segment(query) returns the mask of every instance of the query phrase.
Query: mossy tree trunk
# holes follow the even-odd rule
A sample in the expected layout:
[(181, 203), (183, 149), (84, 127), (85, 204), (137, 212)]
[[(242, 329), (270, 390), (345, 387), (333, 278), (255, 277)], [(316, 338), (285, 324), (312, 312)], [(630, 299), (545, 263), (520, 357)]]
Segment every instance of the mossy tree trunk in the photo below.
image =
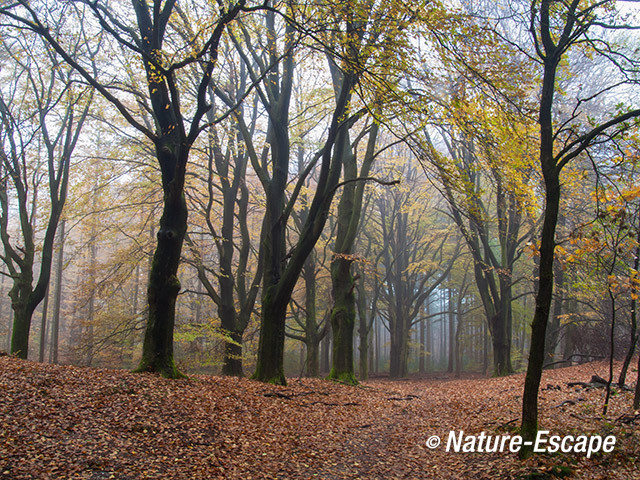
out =
[(354, 290), (355, 286), (353, 277), (350, 272), (352, 260), (341, 256), (337, 256), (332, 260), (331, 267), (332, 291), (334, 303), (331, 315), (331, 323), (333, 335), (332, 367), (329, 375), (330, 379), (338, 380), (345, 383), (357, 384), (353, 369), (353, 335), (356, 314)]
[[(266, 210), (261, 232), (261, 246), (264, 250), (264, 267), (261, 318), (261, 329), (256, 370), (252, 378), (269, 383), (286, 384), (283, 366), (286, 312), (293, 290), (308, 256), (313, 249), (324, 228), (331, 203), (340, 178), (341, 163), (335, 152), (342, 152), (345, 147), (345, 132), (349, 118), (349, 102), (355, 82), (352, 75), (347, 75), (336, 98), (336, 104), (322, 151), (317, 158), (320, 162), (320, 171), (317, 178), (316, 189), (297, 241), (287, 255), (285, 237), (286, 225), (295, 201), (310, 170), (306, 169), (300, 176), (291, 198), (285, 205), (285, 192), (288, 178), (290, 149), (288, 131), (288, 113), (293, 77), (293, 45), (286, 45), (281, 78), (275, 70), (265, 77), (265, 88), (271, 89), (270, 98), (277, 99), (276, 103), (268, 104), (269, 124), (268, 139), (271, 149), (271, 175), (255, 158), (252, 163), (257, 172), (266, 194)], [(276, 57), (275, 33), (267, 37), (272, 44), (270, 51)], [(266, 19), (268, 30), (275, 32), (272, 18), (268, 12)], [(288, 33), (284, 38), (291, 43), (294, 37), (291, 27), (287, 25)]]
[[(337, 232), (335, 241), (334, 254), (331, 265), (332, 293), (334, 304), (331, 314), (331, 323), (333, 338), (332, 367), (328, 378), (351, 384), (357, 383), (354, 373), (353, 356), (354, 331), (356, 319), (355, 281), (351, 268), (354, 258), (353, 254), (356, 238), (360, 223), (365, 186), (365, 180), (369, 175), (375, 156), (375, 149), (379, 128), (375, 118), (369, 132), (366, 151), (363, 158), (361, 168), (358, 169), (357, 156), (350, 143), (348, 131), (343, 132), (343, 150), (335, 152), (343, 166), (344, 178), (337, 214)], [(336, 98), (345, 82), (353, 81), (337, 69), (336, 65), (330, 61)], [(363, 341), (366, 346), (366, 336)]]

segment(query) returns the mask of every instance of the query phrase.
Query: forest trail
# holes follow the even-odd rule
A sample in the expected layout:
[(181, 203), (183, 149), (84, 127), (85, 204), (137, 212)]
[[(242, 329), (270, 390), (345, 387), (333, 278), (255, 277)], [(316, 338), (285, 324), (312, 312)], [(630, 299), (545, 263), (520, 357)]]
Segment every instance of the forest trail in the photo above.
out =
[[(620, 421), (621, 416), (631, 414), (632, 393), (622, 391), (613, 396), (607, 418), (600, 417), (604, 390), (567, 386), (567, 382), (587, 381), (595, 374), (606, 377), (606, 363), (595, 363), (545, 372), (541, 392), (541, 427), (555, 435), (582, 434), (616, 435), (616, 450), (587, 459), (583, 454), (543, 455), (522, 463), (511, 453), (457, 453), (444, 451), (449, 431), (464, 430), (465, 434), (514, 435), (519, 419), (523, 374), (500, 378), (371, 380), (356, 388), (317, 379), (290, 379), (288, 388), (241, 379), (194, 375), (186, 380), (173, 381), (146, 374), (131, 374), (126, 371), (41, 364), (0, 356), (0, 480), (61, 479), (104, 480), (249, 478), (319, 479), (444, 479), (551, 478), (565, 474), (565, 478), (640, 479), (640, 425)], [(443, 441), (439, 448), (429, 450), (424, 441), (436, 434)], [(634, 370), (629, 379), (632, 384), (637, 377)]]

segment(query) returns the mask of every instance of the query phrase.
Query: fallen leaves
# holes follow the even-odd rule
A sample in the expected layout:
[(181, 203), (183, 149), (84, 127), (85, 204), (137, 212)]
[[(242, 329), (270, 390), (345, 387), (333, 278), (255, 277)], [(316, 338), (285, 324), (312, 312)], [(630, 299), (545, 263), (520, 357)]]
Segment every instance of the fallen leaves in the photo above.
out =
[[(368, 381), (362, 389), (316, 379), (290, 380), (288, 388), (268, 385), (244, 379), (197, 376), (184, 380), (168, 380), (148, 374), (133, 374), (123, 371), (45, 365), (4, 357), (0, 359), (0, 479), (65, 479), (84, 480), (257, 478), (285, 479), (400, 478), (479, 479), (514, 478), (531, 473), (545, 479), (569, 470), (573, 478), (638, 478), (638, 422), (627, 422), (632, 393), (620, 392), (612, 398), (609, 418), (598, 416), (602, 400), (602, 389), (569, 388), (567, 382), (589, 378), (595, 370), (607, 371), (603, 363), (544, 372), (543, 384), (554, 386), (541, 390), (541, 427), (555, 434), (615, 434), (618, 440), (614, 453), (587, 459), (582, 456), (539, 456), (522, 464), (513, 454), (446, 453), (443, 443), (450, 430), (464, 430), (466, 434), (515, 434), (518, 427), (523, 375), (502, 378), (430, 379), (395, 382), (384, 380)], [(435, 434), (444, 441), (437, 450), (426, 449), (425, 440)]]

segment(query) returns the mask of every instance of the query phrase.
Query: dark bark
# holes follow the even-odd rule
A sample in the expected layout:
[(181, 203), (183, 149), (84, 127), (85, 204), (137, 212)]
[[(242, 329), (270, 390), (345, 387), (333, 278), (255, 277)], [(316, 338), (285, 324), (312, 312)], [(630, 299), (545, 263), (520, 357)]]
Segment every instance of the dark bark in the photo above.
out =
[[(484, 186), (477, 168), (478, 161), (475, 145), (471, 137), (472, 132), (465, 132), (461, 141), (457, 142), (447, 141), (447, 145), (456, 173), (463, 181), (461, 186), (450, 174), (447, 167), (439, 159), (434, 160), (453, 219), (461, 233), (472, 255), (476, 282), (485, 313), (494, 350), (494, 376), (508, 375), (514, 371), (511, 362), (512, 302), (513, 267), (518, 256), (518, 251), (526, 237), (519, 234), (523, 221), (523, 208), (517, 192), (503, 186), (508, 183), (488, 149), (487, 157), (489, 178), (494, 187), (497, 224), (497, 232), (492, 232), (490, 219), (493, 214), (488, 211), (483, 199)], [(491, 245), (497, 235), (499, 242), (499, 252)]]
[[(25, 142), (19, 129), (14, 129), (15, 121), (12, 109), (24, 108), (0, 99), (0, 125), (3, 135), (3, 143), (0, 154), (0, 236), (4, 252), (2, 258), (14, 282), (9, 294), (14, 312), (14, 326), (11, 339), (11, 352), (23, 359), (28, 357), (29, 336), (33, 313), (44, 298), (50, 281), (55, 236), (66, 200), (71, 158), (88, 113), (91, 96), (84, 98), (84, 92), (68, 98), (65, 104), (60, 102), (59, 94), (73, 82), (71, 73), (62, 69), (53, 73), (47, 82), (42, 83), (42, 77), (36, 81), (31, 75), (30, 62), (34, 60), (30, 55), (26, 55), (24, 76), (35, 101), (34, 119), (38, 124), (38, 141), (43, 147), (41, 151), (30, 152), (29, 142)], [(49, 213), (44, 225), (45, 230), (41, 245), (36, 245), (37, 205), (42, 189), (32, 180), (43, 174), (48, 179), (48, 191), (46, 197), (49, 204)], [(9, 231), (9, 215), (16, 216), (20, 227), (19, 246), (11, 241)], [(44, 166), (42, 171), (29, 172), (30, 156), (43, 154)], [(54, 111), (61, 121), (56, 132), (50, 132), (51, 125), (47, 126)], [(54, 58), (53, 52), (45, 50), (49, 60)], [(17, 204), (10, 207), (9, 202), (15, 200)], [(38, 268), (38, 274), (34, 278), (34, 271)], [(10, 188), (13, 194), (7, 194)]]
[[(183, 376), (176, 367), (173, 356), (173, 337), (175, 322), (175, 308), (177, 296), (181, 287), (177, 272), (181, 257), (182, 248), (187, 228), (187, 207), (183, 192), (184, 184), (184, 170), (180, 167), (182, 175), (163, 183), (164, 197), (163, 211), (157, 235), (157, 243), (152, 262), (147, 292), (149, 310), (143, 345), (142, 357), (136, 371), (141, 372), (147, 371), (159, 373), (167, 378), (179, 378)], [(182, 158), (180, 163), (186, 166), (186, 158)], [(173, 159), (165, 158), (166, 163), (170, 163)]]
[(637, 299), (639, 292), (637, 281), (640, 267), (640, 225), (639, 223), (636, 239), (635, 259), (633, 268), (635, 272), (632, 277), (630, 315), (630, 344), (622, 366), (618, 381), (620, 387), (624, 386), (626, 379), (626, 375), (634, 354), (636, 346), (639, 340), (639, 336), (637, 334)]
[[(529, 361), (524, 385), (521, 433), (524, 441), (534, 441), (537, 432), (538, 406), (537, 398), (545, 355), (544, 355), (546, 332), (553, 292), (553, 271), (556, 227), (558, 221), (560, 193), (560, 174), (564, 166), (587, 149), (593, 142), (614, 127), (640, 116), (640, 110), (632, 110), (615, 117), (593, 128), (584, 134), (574, 136), (564, 144), (558, 153), (554, 153), (555, 139), (553, 120), (553, 109), (556, 73), (563, 56), (571, 45), (580, 39), (589, 29), (591, 25), (590, 21), (577, 21), (582, 18), (589, 20), (592, 14), (589, 10), (578, 11), (579, 1), (565, 5), (566, 11), (562, 12), (563, 23), (561, 35), (556, 38), (551, 34), (552, 16), (559, 13), (551, 9), (553, 3), (549, 0), (542, 0), (539, 10), (532, 10), (531, 32), (535, 36), (538, 54), (542, 60), (544, 66), (539, 113), (540, 137), (540, 161), (546, 191), (543, 226), (541, 236), (539, 275), (539, 285), (536, 297), (536, 305), (532, 327)], [(532, 447), (523, 447), (519, 455), (524, 458), (532, 453)]]
[[(263, 170), (261, 180), (266, 192), (266, 211), (261, 235), (264, 252), (264, 273), (261, 318), (261, 333), (256, 370), (252, 378), (269, 383), (286, 384), (283, 372), (283, 364), (286, 312), (293, 289), (308, 256), (313, 249), (323, 230), (331, 203), (340, 177), (341, 164), (334, 152), (341, 152), (345, 147), (344, 120), (348, 113), (348, 106), (354, 84), (352, 78), (341, 86), (325, 143), (322, 151), (321, 166), (315, 193), (298, 240), (288, 256), (286, 253), (285, 232), (289, 209), (285, 209), (285, 197), (289, 160), (288, 115), (288, 100), (282, 105), (278, 105), (270, 115), (270, 140), (272, 151), (273, 176), (269, 179)], [(291, 63), (284, 78), (284, 88), (290, 94), (293, 64), (290, 58)]]
[[(101, 82), (95, 69), (90, 71), (74, 57), (73, 52), (57, 40), (55, 28), (45, 23), (27, 1), (19, 3), (20, 12), (8, 8), (1, 13), (21, 27), (30, 29), (43, 38), (64, 61), (83, 77), (85, 81), (114, 105), (126, 121), (153, 142), (162, 180), (163, 196), (163, 211), (157, 236), (157, 243), (151, 266), (147, 294), (149, 309), (141, 362), (137, 371), (153, 371), (169, 377), (181, 376), (175, 366), (173, 358), (173, 334), (176, 298), (180, 288), (177, 271), (186, 230), (187, 210), (184, 195), (185, 170), (190, 149), (202, 130), (201, 121), (210, 107), (206, 97), (217, 60), (220, 40), (228, 24), (232, 22), (240, 12), (246, 10), (244, 0), (240, 0), (226, 10), (222, 10), (204, 43), (205, 47), (184, 60), (168, 65), (163, 50), (165, 35), (176, 6), (175, 1), (155, 2), (152, 7), (146, 2), (133, 2), (132, 6), (135, 19), (135, 31), (127, 38), (114, 12), (95, 4), (87, 5), (94, 16), (99, 18), (103, 31), (124, 48), (138, 54), (146, 75), (147, 95), (138, 90), (148, 111), (153, 117), (153, 127), (148, 127), (146, 120), (137, 120), (134, 113), (116, 95), (113, 91)], [(194, 110), (188, 115), (190, 122), (185, 126), (177, 74), (189, 65), (197, 65), (201, 72), (195, 90)]]
[(226, 341), (224, 349), (224, 357), (222, 371), (222, 375), (229, 376), (243, 377), (243, 361), (242, 363), (243, 347), (242, 340), (244, 329), (242, 331), (227, 331), (231, 341)]
[(332, 293), (334, 304), (331, 315), (331, 323), (333, 335), (333, 344), (332, 367), (328, 377), (344, 383), (355, 384), (357, 383), (353, 370), (353, 335), (356, 314), (354, 290), (355, 284), (350, 271), (352, 260), (341, 256), (336, 256), (333, 260), (331, 265)]
[[(540, 131), (540, 156), (545, 188), (545, 207), (541, 239), (538, 284), (533, 321), (531, 327), (531, 340), (528, 366), (525, 379), (523, 398), (521, 433), (525, 441), (533, 441), (537, 433), (538, 423), (538, 393), (545, 356), (544, 352), (547, 324), (553, 292), (553, 271), (555, 244), (555, 234), (559, 211), (560, 191), (559, 172), (553, 153), (553, 137), (552, 110), (557, 63), (559, 59), (553, 54), (546, 57), (539, 117)], [(530, 455), (532, 448), (523, 448), (520, 453), (522, 458)], [(547, 1), (545, 5), (547, 19), (549, 5)]]
[[(338, 152), (342, 157), (345, 183), (343, 189), (338, 207), (338, 228), (335, 243), (335, 254), (331, 266), (332, 292), (334, 305), (331, 316), (331, 324), (333, 335), (333, 355), (332, 368), (329, 377), (347, 383), (356, 384), (353, 365), (353, 334), (355, 326), (356, 313), (355, 296), (354, 292), (356, 285), (351, 271), (353, 251), (360, 223), (365, 185), (363, 180), (355, 184), (356, 177), (363, 178), (368, 177), (375, 155), (375, 148), (379, 127), (374, 122), (369, 133), (367, 149), (359, 173), (357, 167), (356, 156), (348, 142), (348, 136), (345, 131), (345, 148), (343, 152)], [(361, 338), (361, 368), (363, 361), (366, 369), (367, 334)], [(341, 78), (341, 83), (348, 80)]]
[[(636, 410), (640, 409), (640, 380), (637, 380), (636, 383), (634, 397), (633, 406), (634, 410)], [(637, 370), (639, 377), (640, 375), (640, 356), (639, 354), (638, 361)]]

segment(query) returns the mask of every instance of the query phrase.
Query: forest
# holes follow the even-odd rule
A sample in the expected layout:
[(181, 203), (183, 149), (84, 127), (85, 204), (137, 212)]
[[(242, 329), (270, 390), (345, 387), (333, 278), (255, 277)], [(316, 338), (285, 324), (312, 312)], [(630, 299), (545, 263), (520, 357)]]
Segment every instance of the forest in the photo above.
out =
[[(640, 10), (634, 1), (538, 0), (322, 0), (3, 0), (0, 4), (0, 393), (0, 478), (342, 478), (639, 478), (640, 368), (637, 304), (640, 288)], [(97, 414), (78, 423), (78, 438), (119, 425), (128, 425), (115, 450), (164, 449), (132, 438), (150, 432), (159, 437), (183, 427), (177, 450), (216, 445), (216, 465), (135, 461), (105, 465), (102, 438), (87, 448), (95, 457), (73, 464), (58, 457), (80, 455), (56, 430), (38, 450), (21, 426), (38, 409), (55, 418), (63, 409), (84, 420), (83, 407)], [(436, 417), (451, 428), (522, 436), (520, 453), (482, 456), (487, 472), (448, 450), (431, 459), (442, 476), (424, 467), (425, 423)], [(292, 417), (311, 432), (329, 419), (337, 425), (324, 440), (343, 460), (333, 464), (325, 450), (276, 429), (269, 438), (291, 457), (286, 465), (242, 441), (240, 411), (273, 411), (278, 423)], [(615, 434), (617, 454), (540, 456), (533, 445), (547, 431), (561, 435)], [(206, 428), (225, 433), (213, 440), (201, 436), (211, 394), (222, 417)], [(27, 451), (34, 465), (44, 454), (48, 461), (21, 471), (11, 459)], [(182, 396), (195, 407), (188, 413), (162, 402)], [(225, 457), (222, 436), (242, 450)], [(262, 434), (274, 428), (268, 421), (253, 419)], [(405, 442), (422, 445), (420, 454), (402, 450)], [(124, 408), (134, 394), (141, 410)], [(43, 413), (39, 429), (53, 432)], [(435, 432), (445, 445), (448, 429)], [(148, 421), (133, 417), (147, 408)]]

